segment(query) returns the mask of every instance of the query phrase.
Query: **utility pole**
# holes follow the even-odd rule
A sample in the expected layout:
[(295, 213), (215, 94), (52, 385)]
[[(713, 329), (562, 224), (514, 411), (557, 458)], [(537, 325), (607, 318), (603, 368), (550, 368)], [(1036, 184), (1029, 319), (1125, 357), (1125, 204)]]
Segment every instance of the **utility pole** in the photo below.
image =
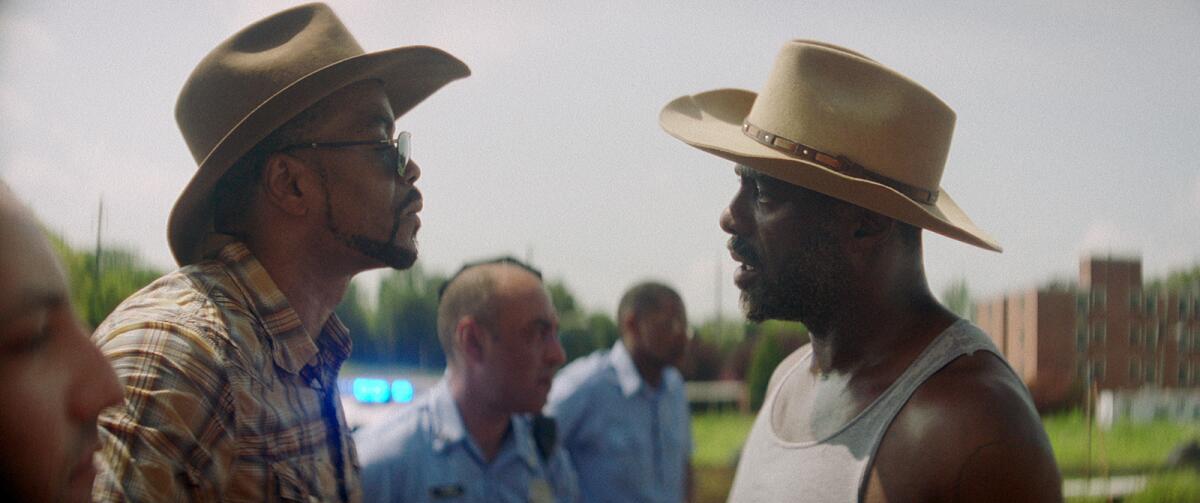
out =
[(94, 255), (93, 284), (94, 290), (90, 296), (89, 303), (91, 306), (91, 315), (98, 318), (101, 308), (100, 291), (102, 261), (101, 263), (102, 246), (103, 206), (103, 195), (101, 194), (98, 205), (97, 229)]
[(723, 341), (722, 327), (723, 325), (722, 306), (722, 295), (723, 273), (721, 253), (718, 251), (716, 260), (715, 275), (715, 341)]

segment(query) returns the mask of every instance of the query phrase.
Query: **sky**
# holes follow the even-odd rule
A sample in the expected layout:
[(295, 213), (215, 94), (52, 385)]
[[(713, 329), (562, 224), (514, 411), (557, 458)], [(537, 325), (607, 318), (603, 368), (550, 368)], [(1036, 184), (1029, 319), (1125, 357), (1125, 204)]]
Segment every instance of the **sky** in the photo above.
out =
[[(465, 261), (503, 254), (529, 258), (551, 278), (563, 279), (586, 308), (611, 312), (624, 289), (639, 279), (656, 278), (679, 288), (694, 320), (738, 313), (733, 269), (717, 219), (738, 185), (730, 163), (687, 146), (664, 133), (656, 123), (660, 107), (678, 96), (727, 87), (759, 90), (781, 45), (797, 37), (832, 42), (865, 54), (923, 84), (957, 111), (957, 125), (942, 185), (980, 227), (998, 239), (1006, 251), (997, 255), (927, 232), (924, 263), (934, 292), (964, 279), (976, 300), (1038, 285), (1054, 278), (1074, 280), (1083, 254), (1140, 256), (1147, 279), (1200, 261), (1200, 3), (1190, 0), (1147, 2), (1107, 1), (924, 1), (658, 2), (616, 1), (334, 1), (330, 4), (368, 52), (406, 45), (435, 45), (469, 64), (474, 75), (449, 85), (398, 121), (398, 129), (411, 130), (425, 198), (419, 260), (427, 270), (451, 272)], [(166, 220), (174, 201), (196, 169), (173, 119), (174, 100), (190, 71), (209, 50), (241, 27), (294, 3), (273, 1), (103, 2), (83, 8), (68, 1), (0, 0), (0, 175), (49, 227), (80, 247), (95, 243), (99, 200), (104, 200), (104, 244), (132, 249), (158, 268), (174, 266), (166, 241)], [(359, 276), (368, 286), (382, 274), (373, 271)]]

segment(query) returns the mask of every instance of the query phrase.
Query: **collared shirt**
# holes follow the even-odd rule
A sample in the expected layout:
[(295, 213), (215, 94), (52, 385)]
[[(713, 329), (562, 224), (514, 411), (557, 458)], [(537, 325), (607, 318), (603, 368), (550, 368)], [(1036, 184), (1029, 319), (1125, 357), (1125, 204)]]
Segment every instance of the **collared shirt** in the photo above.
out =
[(686, 468), (691, 459), (692, 443), (690, 420), (682, 377), (675, 368), (664, 369), (659, 388), (654, 388), (644, 382), (628, 351), (620, 340), (610, 351), (599, 351), (573, 362), (559, 372), (554, 381), (546, 411), (558, 421), (560, 435), (578, 474), (582, 500), (589, 502), (680, 502), (685, 498)]
[(364, 502), (519, 502), (523, 503), (574, 502), (578, 500), (577, 482), (565, 453), (558, 445), (545, 461), (539, 456), (530, 421), (522, 415), (512, 416), (508, 433), (495, 457), (489, 462), (484, 461), (482, 452), (466, 430), (457, 406), (450, 392), (448, 382), (444, 379), (421, 400), (403, 409), (396, 415), (364, 428), (355, 434), (361, 450)]
[(114, 367), (124, 386), (125, 405), (110, 408), (99, 417), (101, 448), (93, 496), (96, 501), (357, 501), (361, 498), (354, 447), (340, 405), (336, 383), (337, 372), (352, 348), (346, 328), (333, 315), (318, 334), (310, 335), (271, 278), (243, 244), (234, 242), (221, 248), (216, 258), (181, 268), (156, 281), (121, 304), (92, 336)]

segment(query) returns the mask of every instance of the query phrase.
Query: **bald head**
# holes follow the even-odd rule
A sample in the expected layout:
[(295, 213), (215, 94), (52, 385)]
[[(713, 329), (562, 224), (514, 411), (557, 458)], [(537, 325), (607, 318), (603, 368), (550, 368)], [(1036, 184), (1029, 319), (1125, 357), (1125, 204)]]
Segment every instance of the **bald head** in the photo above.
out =
[(47, 238), (31, 213), (18, 201), (12, 191), (0, 181), (0, 367), (0, 493), (14, 501), (89, 501), (93, 472), (77, 469), (92, 460), (97, 441), (96, 420), (101, 409), (118, 402), (122, 393), (110, 366), (90, 340), (71, 307), (66, 279)]
[[(18, 200), (16, 196), (4, 183), (0, 181), (0, 237), (0, 288), (0, 311), (14, 303), (26, 302), (35, 297), (57, 296), (66, 298), (65, 276), (54, 257), (53, 251), (31, 212)], [(37, 271), (46, 279), (38, 281), (28, 275), (29, 270)]]
[(495, 324), (498, 310), (503, 304), (499, 295), (511, 290), (520, 283), (534, 282), (541, 288), (541, 272), (511, 257), (504, 257), (466, 264), (444, 284), (439, 294), (437, 325), (439, 341), (450, 365), (455, 363), (457, 350), (454, 335), (460, 320), (468, 316), (481, 325), (490, 326)]

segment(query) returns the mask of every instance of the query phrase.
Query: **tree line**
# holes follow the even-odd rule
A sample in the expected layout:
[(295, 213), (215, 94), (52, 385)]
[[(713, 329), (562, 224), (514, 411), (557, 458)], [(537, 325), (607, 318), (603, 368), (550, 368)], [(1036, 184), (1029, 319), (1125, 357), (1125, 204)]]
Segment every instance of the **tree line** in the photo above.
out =
[[(409, 270), (388, 272), (372, 292), (353, 281), (335, 312), (351, 331), (355, 347), (349, 361), (364, 366), (400, 366), (438, 371), (446, 365), (436, 334), (437, 292), (448, 276), (440, 271), (427, 270), (419, 264)], [(748, 386), (750, 404), (755, 407), (760, 404), (772, 371), (788, 354), (809, 341), (806, 328), (798, 323), (771, 321), (753, 325), (736, 316), (732, 319), (715, 317), (703, 320), (692, 319), (693, 335), (680, 370), (687, 380), (744, 380)], [(71, 287), (71, 294), (82, 320), (92, 328), (99, 324), (121, 301), (165, 272), (148, 265), (132, 252), (118, 248), (90, 250), (75, 249), (51, 233), (51, 241), (63, 260)], [(560, 338), (569, 361), (610, 346), (620, 337), (614, 313), (586, 309), (578, 301), (564, 279), (548, 279), (547, 287), (560, 319)], [(971, 298), (965, 278), (948, 285), (941, 297), (952, 310), (965, 317), (971, 317)], [(1170, 273), (1160, 282), (1195, 284), (1200, 265)]]

